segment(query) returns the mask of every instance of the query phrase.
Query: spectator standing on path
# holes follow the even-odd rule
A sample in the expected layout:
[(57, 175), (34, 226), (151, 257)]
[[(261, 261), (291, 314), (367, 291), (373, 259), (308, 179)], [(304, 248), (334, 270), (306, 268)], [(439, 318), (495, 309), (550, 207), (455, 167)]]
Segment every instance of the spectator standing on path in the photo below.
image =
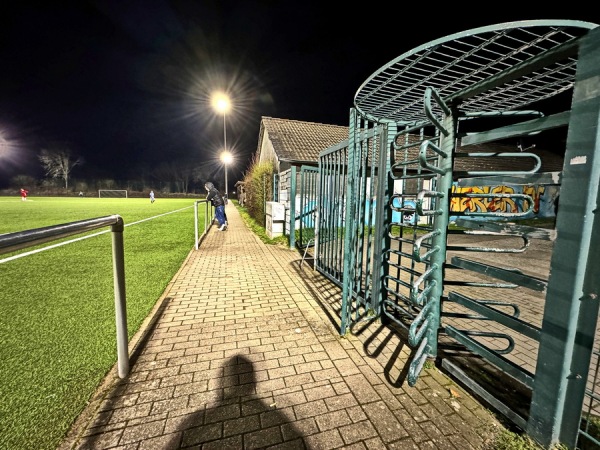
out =
[(219, 223), (219, 231), (225, 231), (227, 228), (227, 223), (225, 213), (225, 202), (222, 196), (218, 190), (214, 186), (212, 182), (206, 182), (204, 186), (207, 191), (206, 200), (211, 202), (215, 209), (215, 216)]
[(155, 199), (155, 195), (152, 189), (150, 192), (150, 202), (153, 203), (154, 203)]
[(23, 188), (20, 189), (21, 197), (22, 201), (26, 201), (27, 199), (28, 190), (27, 190)]

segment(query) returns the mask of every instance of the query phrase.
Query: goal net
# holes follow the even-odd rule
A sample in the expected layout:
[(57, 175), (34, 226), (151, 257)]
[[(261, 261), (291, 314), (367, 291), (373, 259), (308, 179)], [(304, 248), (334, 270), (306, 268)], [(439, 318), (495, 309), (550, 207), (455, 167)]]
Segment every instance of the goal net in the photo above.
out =
[(99, 193), (99, 198), (126, 198), (128, 197), (127, 192), (127, 190), (115, 190), (101, 189), (97, 192)]

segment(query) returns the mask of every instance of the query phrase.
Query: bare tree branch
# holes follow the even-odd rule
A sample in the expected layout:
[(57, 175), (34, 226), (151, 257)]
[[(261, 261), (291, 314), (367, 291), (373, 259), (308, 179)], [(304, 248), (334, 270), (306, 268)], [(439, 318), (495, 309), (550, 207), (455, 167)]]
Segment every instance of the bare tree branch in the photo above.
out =
[(68, 184), (70, 173), (75, 166), (83, 164), (83, 159), (80, 157), (74, 157), (71, 153), (69, 149), (63, 148), (57, 149), (42, 149), (38, 157), (45, 171), (46, 175), (52, 178), (58, 178), (63, 180), (65, 184), (65, 189), (68, 189)]

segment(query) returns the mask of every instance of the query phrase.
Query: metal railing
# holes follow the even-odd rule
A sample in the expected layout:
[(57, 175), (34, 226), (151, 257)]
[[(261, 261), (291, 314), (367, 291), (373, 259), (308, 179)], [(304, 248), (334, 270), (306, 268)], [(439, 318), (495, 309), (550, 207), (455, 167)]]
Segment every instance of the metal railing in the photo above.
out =
[[(194, 215), (195, 223), (194, 221), (195, 237), (195, 249), (198, 250), (199, 246), (199, 242), (205, 237), (210, 227), (213, 224), (215, 216), (214, 209), (215, 209), (209, 201), (205, 200), (198, 200), (194, 202)], [(198, 219), (198, 203), (205, 203), (204, 226), (204, 230), (201, 236), (199, 236)]]
[(112, 237), (113, 269), (117, 341), (118, 373), (119, 378), (125, 378), (129, 372), (128, 336), (126, 306), (123, 235), (124, 225), (123, 219), (118, 215), (107, 216), (34, 229), (0, 235), (0, 255), (78, 234), (111, 225)]

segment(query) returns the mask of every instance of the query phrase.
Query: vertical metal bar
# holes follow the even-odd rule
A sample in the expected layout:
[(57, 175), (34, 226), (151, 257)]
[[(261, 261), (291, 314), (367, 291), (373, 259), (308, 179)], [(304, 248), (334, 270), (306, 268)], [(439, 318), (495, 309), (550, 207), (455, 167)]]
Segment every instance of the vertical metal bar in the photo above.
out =
[(339, 211), (339, 205), (343, 198), (339, 192), (339, 185), (342, 175), (342, 166), (341, 162), (343, 151), (341, 152), (337, 152), (334, 156), (334, 169), (331, 181), (333, 187), (332, 192), (331, 229), (331, 242), (329, 256), (330, 267), (333, 271), (337, 271), (336, 257), (338, 253), (337, 249), (338, 235), (338, 227), (344, 219), (343, 216), (343, 211)]
[(195, 240), (195, 250), (198, 250), (198, 242), (199, 238), (198, 233), (198, 201), (194, 201), (194, 220)]
[(205, 204), (204, 229), (204, 233), (206, 233), (211, 225), (213, 224), (215, 215), (215, 209), (210, 202), (206, 201), (203, 201)]
[(441, 210), (441, 214), (434, 217), (434, 229), (441, 231), (432, 239), (432, 246), (440, 249), (432, 256), (432, 266), (436, 265), (438, 269), (433, 272), (432, 280), (435, 284), (431, 292), (429, 302), (434, 302), (435, 304), (427, 334), (428, 347), (427, 352), (430, 357), (437, 357), (438, 338), (441, 310), (441, 299), (444, 287), (444, 274), (443, 269), (446, 256), (447, 232), (453, 175), (452, 174), (456, 124), (452, 113), (443, 117), (443, 127), (448, 132), (447, 136), (441, 136), (440, 145), (441, 150), (448, 156), (443, 158), (440, 154), (438, 159), (439, 163), (438, 168), (444, 173), (437, 176), (437, 191), (445, 194), (437, 200), (436, 209)]
[(290, 228), (289, 241), (290, 249), (295, 249), (295, 233), (296, 211), (296, 206), (297, 170), (296, 166), (291, 166), (290, 184), (289, 188), (290, 190)]
[(344, 220), (343, 215), (343, 211), (339, 211), (339, 205), (343, 198), (339, 192), (339, 186), (342, 175), (342, 165), (341, 163), (343, 152), (336, 152), (334, 159), (334, 171), (332, 175), (332, 183), (333, 187), (332, 192), (332, 202), (331, 231), (330, 262), (330, 266), (333, 270), (337, 270), (336, 258), (338, 253), (337, 249), (338, 235), (338, 225)]
[(330, 274), (333, 267), (333, 262), (335, 255), (333, 251), (335, 244), (335, 225), (336, 215), (335, 213), (336, 209), (337, 189), (336, 191), (337, 175), (339, 170), (339, 166), (336, 159), (339, 158), (339, 153), (331, 155), (331, 165), (332, 169), (328, 178), (328, 188), (325, 192), (329, 192), (329, 202), (328, 233), (327, 257), (326, 262)]
[(600, 181), (600, 28), (596, 28), (582, 38), (574, 88), (560, 198), (561, 205), (556, 224), (557, 237), (552, 255), (535, 380), (527, 432), (544, 446), (551, 446), (559, 441), (575, 448), (587, 380), (599, 307), (600, 287), (600, 265), (595, 261), (600, 251), (600, 202), (598, 188)]
[[(368, 145), (370, 140), (364, 137), (359, 140), (359, 151), (357, 157), (357, 168), (359, 171), (359, 179), (357, 180), (358, 188), (356, 192), (357, 198), (355, 202), (356, 206), (356, 230), (357, 238), (355, 253), (355, 278), (356, 282), (355, 295), (365, 290), (363, 273), (364, 273), (363, 263), (365, 251), (365, 239), (368, 237), (365, 235), (366, 225), (365, 216), (366, 218), (366, 195), (369, 165), (368, 164)], [(359, 125), (359, 129), (364, 129), (363, 125), (364, 121)]]
[(348, 153), (348, 178), (346, 183), (345, 216), (344, 235), (343, 282), (341, 316), (341, 335), (345, 335), (348, 329), (352, 305), (352, 291), (354, 283), (352, 267), (354, 263), (354, 253), (352, 248), (352, 244), (354, 231), (354, 221), (355, 197), (354, 197), (357, 174), (357, 168), (355, 163), (356, 143), (356, 115), (351, 114), (350, 119)]
[(123, 379), (129, 374), (128, 336), (126, 307), (125, 284), (124, 255), (123, 234), (124, 226), (123, 221), (120, 217), (115, 225), (111, 226), (112, 236), (113, 266), (116, 324), (117, 349), (118, 363), (118, 376)]
[(384, 253), (383, 249), (390, 248), (390, 240), (387, 230), (388, 225), (391, 220), (391, 211), (389, 204), (394, 181), (390, 174), (391, 166), (390, 162), (391, 158), (390, 152), (393, 151), (393, 143), (396, 133), (396, 125), (393, 121), (384, 125), (381, 135), (378, 166), (377, 197), (375, 223), (375, 232), (374, 261), (373, 276), (374, 280), (373, 287), (373, 301), (377, 303), (373, 305), (377, 315), (381, 316), (385, 292), (385, 277), (389, 272), (389, 258), (383, 257)]
[(305, 211), (305, 203), (304, 199), (306, 191), (305, 180), (306, 171), (304, 166), (301, 166), (300, 173), (300, 205), (299, 218), (300, 216), (299, 223), (299, 237), (300, 245), (303, 245), (304, 242), (303, 237), (303, 222), (304, 220), (303, 215)]

